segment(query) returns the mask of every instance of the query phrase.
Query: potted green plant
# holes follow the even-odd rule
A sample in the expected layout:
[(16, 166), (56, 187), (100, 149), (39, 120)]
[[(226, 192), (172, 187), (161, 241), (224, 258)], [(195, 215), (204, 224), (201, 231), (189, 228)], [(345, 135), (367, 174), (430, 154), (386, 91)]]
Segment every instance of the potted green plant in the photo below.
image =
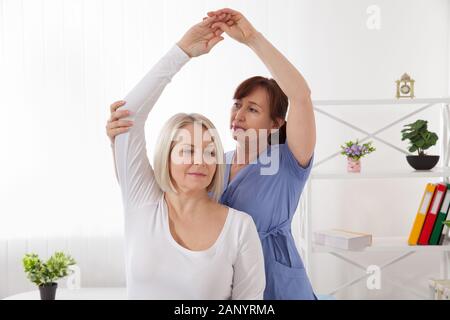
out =
[(360, 159), (365, 156), (376, 150), (372, 145), (371, 141), (362, 145), (361, 145), (357, 139), (356, 142), (350, 141), (346, 142), (345, 145), (341, 145), (341, 154), (347, 156), (347, 172), (355, 172), (357, 173), (361, 171), (361, 164)]
[(407, 139), (410, 141), (409, 152), (418, 152), (418, 155), (410, 155), (406, 156), (408, 162), (414, 169), (419, 170), (430, 170), (438, 163), (439, 159), (439, 155), (426, 155), (424, 151), (435, 145), (438, 139), (438, 137), (436, 133), (428, 131), (427, 127), (428, 121), (419, 119), (416, 122), (405, 125), (406, 128), (401, 131), (402, 135), (402, 141)]
[(33, 253), (24, 255), (23, 264), (28, 279), (39, 287), (40, 295), (42, 300), (55, 300), (57, 285), (58, 285), (55, 281), (68, 275), (72, 272), (68, 267), (76, 263), (72, 257), (61, 252), (57, 252), (44, 263), (40, 260), (38, 255)]

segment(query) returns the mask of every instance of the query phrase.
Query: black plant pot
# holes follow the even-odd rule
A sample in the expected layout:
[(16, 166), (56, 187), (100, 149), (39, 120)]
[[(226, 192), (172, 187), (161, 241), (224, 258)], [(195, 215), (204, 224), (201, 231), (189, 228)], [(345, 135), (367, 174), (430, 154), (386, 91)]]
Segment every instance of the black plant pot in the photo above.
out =
[(39, 288), (41, 300), (55, 300), (56, 292), (58, 284), (56, 283), (49, 283), (51, 284), (46, 284), (39, 286)]
[(408, 162), (411, 166), (412, 167), (417, 170), (429, 170), (435, 167), (439, 160), (440, 156), (436, 155), (409, 155), (407, 156), (406, 157)]

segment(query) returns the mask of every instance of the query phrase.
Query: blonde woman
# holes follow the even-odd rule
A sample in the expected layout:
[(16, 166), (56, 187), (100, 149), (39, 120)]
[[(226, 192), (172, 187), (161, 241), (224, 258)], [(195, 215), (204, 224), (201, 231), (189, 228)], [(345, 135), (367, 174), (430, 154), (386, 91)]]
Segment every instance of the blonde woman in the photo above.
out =
[[(222, 145), (213, 125), (207, 118), (197, 114), (176, 114), (164, 126), (157, 141), (153, 169), (147, 157), (144, 126), (149, 114), (165, 87), (189, 59), (187, 54), (176, 44), (150, 71), (124, 99), (128, 102), (118, 110), (129, 115), (121, 121), (133, 123), (132, 128), (115, 139), (114, 154), (117, 176), (121, 189), (125, 214), (126, 272), (128, 295), (132, 299), (262, 299), (265, 286), (264, 260), (261, 245), (254, 222), (249, 215), (217, 203), (223, 188), (224, 170)], [(194, 37), (198, 40), (188, 49), (190, 57), (206, 53), (223, 38), (211, 31), (211, 25), (217, 18), (209, 18), (191, 28), (182, 41), (186, 41), (186, 37)]]

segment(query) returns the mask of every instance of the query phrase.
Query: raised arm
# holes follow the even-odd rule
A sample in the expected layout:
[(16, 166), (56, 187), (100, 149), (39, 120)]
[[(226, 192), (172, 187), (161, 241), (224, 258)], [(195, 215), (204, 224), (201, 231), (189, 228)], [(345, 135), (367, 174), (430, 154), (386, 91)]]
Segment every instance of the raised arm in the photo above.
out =
[(222, 22), (216, 22), (211, 26), (220, 29), (236, 40), (249, 46), (257, 55), (266, 66), (275, 80), (283, 91), (288, 97), (290, 104), (287, 120), (287, 140), (289, 148), (301, 166), (307, 166), (314, 151), (316, 140), (316, 131), (315, 120), (310, 90), (305, 80), (299, 71), (287, 60), (285, 56), (272, 45), (261, 33), (257, 31), (241, 13), (230, 9), (223, 9), (217, 11), (208, 13), (209, 16), (228, 14), (234, 22), (231, 26)]
[(154, 178), (154, 173), (147, 156), (144, 126), (149, 113), (165, 88), (172, 78), (190, 58), (176, 45), (146, 74), (146, 75), (131, 91), (125, 98), (126, 104), (118, 109), (122, 112), (127, 110), (129, 115), (122, 121), (132, 121), (134, 124), (127, 132), (116, 137), (114, 147), (114, 156), (117, 176), (121, 189), (125, 209), (132, 207), (138, 207), (156, 201), (162, 193)]
[(113, 152), (116, 176), (122, 189), (122, 195), (125, 207), (142, 205), (158, 198), (160, 191), (155, 181), (152, 168), (146, 154), (144, 126), (149, 113), (166, 86), (172, 78), (191, 57), (196, 57), (207, 53), (223, 39), (221, 30), (210, 28), (215, 21), (226, 21), (228, 14), (223, 15), (205, 19), (201, 22), (194, 25), (185, 33), (181, 39), (147, 74), (132, 90), (124, 99), (111, 105), (111, 117), (108, 121), (106, 128), (113, 148)]
[[(217, 21), (222, 21), (232, 23), (229, 19), (230, 14), (222, 14), (212, 17), (204, 18), (202, 22), (196, 24), (189, 29), (183, 36), (177, 44), (180, 49), (189, 57), (195, 57), (211, 52), (209, 51), (224, 39), (220, 36), (223, 32), (218, 28), (212, 28), (211, 24)], [(114, 145), (116, 136), (128, 132), (133, 125), (131, 121), (125, 120), (128, 116), (126, 108), (123, 110), (118, 110), (125, 105), (126, 101), (115, 101), (110, 107), (111, 115), (106, 124), (106, 131), (107, 135), (110, 139), (113, 150), (113, 158), (115, 158)], [(116, 177), (118, 178), (116, 163), (114, 160)]]

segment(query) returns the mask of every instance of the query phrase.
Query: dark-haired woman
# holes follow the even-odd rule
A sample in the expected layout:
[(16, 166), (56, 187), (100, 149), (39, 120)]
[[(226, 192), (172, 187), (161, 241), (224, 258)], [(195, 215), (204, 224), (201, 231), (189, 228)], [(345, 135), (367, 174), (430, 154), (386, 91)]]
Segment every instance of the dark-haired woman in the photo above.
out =
[[(266, 287), (263, 299), (316, 299), (291, 232), (291, 222), (312, 167), (316, 140), (316, 131), (313, 107), (309, 87), (299, 71), (259, 32), (250, 23), (241, 13), (228, 8), (207, 13), (211, 17), (225, 17), (211, 26), (218, 35), (224, 32), (229, 36), (251, 48), (266, 66), (274, 79), (255, 77), (248, 79), (239, 85), (234, 95), (234, 104), (231, 111), (230, 126), (233, 136), (236, 141), (236, 149), (226, 154), (226, 167), (224, 191), (220, 199), (222, 204), (250, 214), (255, 222), (261, 241), (264, 254), (266, 278)], [(107, 126), (107, 133), (113, 142), (116, 135), (126, 130), (129, 125), (119, 120), (125, 116), (115, 110), (123, 104), (115, 103), (111, 109), (112, 114)], [(195, 39), (183, 39), (177, 44), (188, 56), (190, 46)], [(289, 103), (289, 113), (286, 118)], [(272, 134), (275, 129), (277, 134)]]

